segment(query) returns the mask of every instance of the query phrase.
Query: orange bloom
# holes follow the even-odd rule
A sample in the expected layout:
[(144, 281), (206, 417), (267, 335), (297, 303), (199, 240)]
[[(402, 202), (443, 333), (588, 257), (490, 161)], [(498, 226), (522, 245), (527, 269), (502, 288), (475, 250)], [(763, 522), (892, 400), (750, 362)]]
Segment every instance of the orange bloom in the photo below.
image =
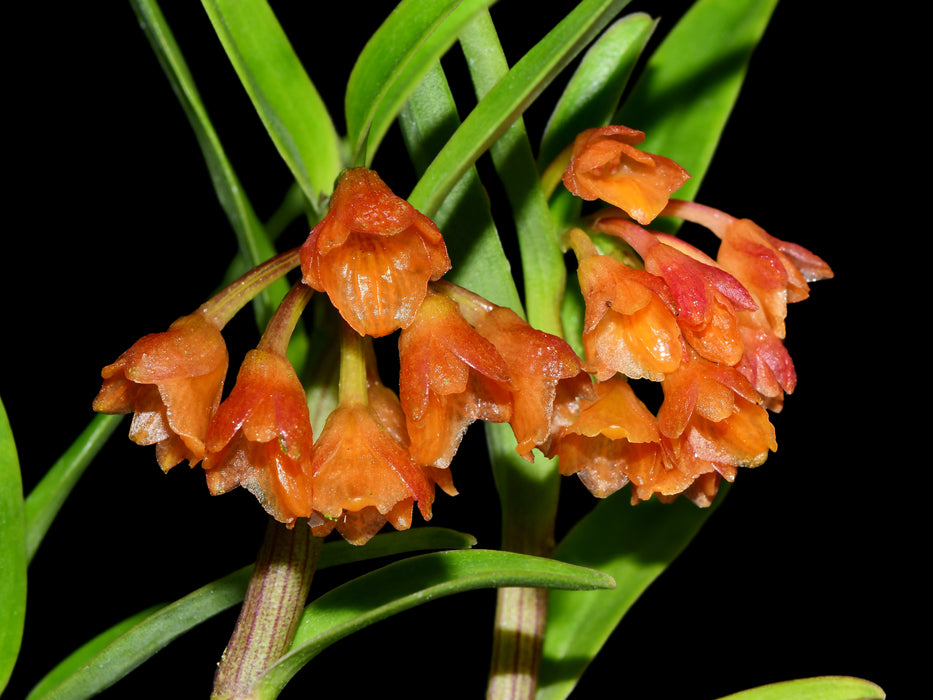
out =
[(785, 338), (785, 320), (787, 312), (787, 303), (801, 301), (809, 296), (808, 282), (831, 278), (834, 274), (825, 262), (803, 247), (776, 239), (752, 221), (747, 219), (732, 219), (721, 231), (722, 242), (717, 255), (717, 262), (739, 279), (761, 304), (775, 335), (779, 338)]
[(638, 150), (635, 146), (645, 139), (644, 133), (624, 126), (612, 125), (599, 128), (588, 129), (577, 135), (572, 148), (572, 159), (563, 176), (563, 182), (570, 192), (588, 201), (600, 199), (623, 210), (640, 223), (646, 224), (653, 220), (666, 205), (672, 192), (680, 188), (691, 175), (670, 159)]
[(535, 329), (511, 309), (490, 304), (491, 310), (480, 315), (475, 325), (476, 331), (492, 343), (504, 360), (511, 380), (512, 411), (509, 421), (518, 442), (516, 451), (529, 461), (533, 461), (532, 448), (544, 445), (550, 436), (558, 384), (570, 381), (582, 374), (587, 379), (583, 387), (589, 387), (591, 383), (583, 370), (582, 363), (568, 343), (557, 336)]
[(700, 251), (677, 238), (663, 234), (654, 234), (624, 219), (602, 219), (596, 223), (600, 230), (617, 235), (630, 244), (642, 258), (647, 271), (664, 279), (674, 298), (677, 310), (677, 322), (684, 337), (695, 350), (710, 361), (733, 365), (741, 359), (743, 349), (736, 310), (755, 310), (757, 306), (748, 291), (733, 277)]
[(796, 386), (797, 377), (793, 362), (781, 339), (776, 336), (765, 318), (763, 310), (753, 312), (740, 312), (738, 315), (744, 351), (742, 358), (734, 367), (750, 381), (761, 398), (765, 407), (771, 411), (778, 412), (782, 409), (784, 395), (792, 393)]
[(203, 463), (210, 492), (214, 495), (225, 493), (239, 485), (247, 488), (276, 520), (292, 525), (296, 518), (310, 516), (312, 508), (311, 458), (312, 450), (312, 431), (305, 391), (289, 361), (282, 355), (255, 348), (247, 353), (230, 396), (221, 404), (210, 425), (207, 436), (207, 452)]
[(426, 294), (428, 281), (440, 278), (451, 266), (441, 233), (431, 221), (390, 190), (374, 171), (363, 168), (354, 168), (344, 172), (338, 181), (328, 213), (311, 231), (300, 252), (303, 281), (316, 290), (326, 292), (347, 323), (358, 333), (379, 337), (409, 325)]
[(633, 474), (656, 473), (660, 457), (659, 445), (660, 435), (655, 418), (635, 395), (627, 381), (617, 376), (595, 385), (597, 397), (595, 401), (584, 404), (578, 419), (562, 431), (554, 441), (549, 456), (558, 456), (559, 471), (563, 475), (577, 474), (586, 487), (597, 497), (604, 498), (627, 484)]
[(643, 270), (634, 270), (608, 255), (591, 255), (579, 260), (577, 273), (585, 303), (585, 313), (582, 339), (587, 359), (593, 365), (597, 379), (602, 381), (619, 372), (633, 379), (646, 378), (657, 381), (679, 365), (681, 356), (680, 331), (675, 315), (677, 308), (672, 295), (663, 279)]
[[(434, 494), (434, 480), (410, 456), (404, 443), (397, 438), (404, 418), (396, 401), (395, 406), (382, 395), (367, 405), (360, 403), (343, 403), (330, 415), (314, 448), (312, 467), (314, 478), (314, 514), (310, 522), (315, 536), (324, 536), (336, 527), (342, 536), (353, 544), (365, 544), (388, 520), (397, 530), (407, 529), (411, 526), (413, 502), (417, 501), (422, 517), (427, 520), (431, 519)], [(395, 415), (387, 419), (387, 413)]]
[(92, 406), (96, 412), (117, 414), (135, 412), (130, 429), (130, 438), (139, 445), (156, 444), (157, 461), (165, 472), (186, 458), (192, 467), (203, 458), (209, 421), (219, 405), (228, 364), (228, 355), (221, 331), (201, 311), (176, 319), (167, 331), (144, 336), (115, 361), (102, 369), (103, 385)]
[[(710, 471), (710, 466), (731, 481), (738, 466), (757, 466), (764, 462), (769, 451), (777, 449), (773, 427), (754, 387), (736, 368), (710, 362), (687, 350), (683, 364), (676, 372), (666, 376), (662, 384), (664, 400), (658, 414), (659, 430), (668, 441), (669, 459), (698, 474)], [(694, 462), (692, 467), (684, 462)]]
[(511, 418), (511, 386), (508, 366), (493, 344), (478, 333), (462, 316), (456, 303), (443, 294), (431, 293), (425, 300), (411, 325), (401, 332), (399, 339), (400, 377), (400, 397), (411, 441), (411, 454), (419, 464), (448, 467), (468, 426), (475, 421), (505, 422)]

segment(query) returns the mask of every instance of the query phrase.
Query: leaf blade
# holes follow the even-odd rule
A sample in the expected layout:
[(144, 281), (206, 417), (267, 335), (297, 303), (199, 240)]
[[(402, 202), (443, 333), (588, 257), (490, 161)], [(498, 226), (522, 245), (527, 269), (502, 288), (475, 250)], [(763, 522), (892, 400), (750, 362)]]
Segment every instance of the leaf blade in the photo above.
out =
[(843, 676), (826, 676), (778, 682), (739, 692), (720, 698), (720, 700), (883, 700), (886, 696), (882, 688), (875, 684), (863, 679)]
[(0, 638), (0, 693), (6, 687), (18, 657), (24, 629), (27, 588), (27, 569), (25, 513), (20, 465), (13, 434), (4, 405), (0, 400), (0, 502), (0, 570), (2, 574), (0, 578)]

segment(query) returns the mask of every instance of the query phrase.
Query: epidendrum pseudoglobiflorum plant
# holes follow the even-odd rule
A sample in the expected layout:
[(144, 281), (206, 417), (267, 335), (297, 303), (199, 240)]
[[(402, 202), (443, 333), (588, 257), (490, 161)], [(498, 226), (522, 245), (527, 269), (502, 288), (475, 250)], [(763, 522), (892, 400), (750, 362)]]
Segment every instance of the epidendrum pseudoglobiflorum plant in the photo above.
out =
[[(163, 471), (184, 462), (202, 468), (212, 495), (245, 487), (268, 514), (268, 529), (254, 564), (205, 584), (173, 603), (145, 609), (88, 641), (37, 682), (29, 698), (87, 698), (114, 684), (172, 641), (225, 609), (241, 609), (214, 676), (214, 698), (273, 698), (327, 647), (374, 623), (446, 595), (497, 588), (489, 698), (565, 698), (636, 599), (691, 540), (741, 467), (758, 467), (777, 446), (770, 418), (797, 384), (792, 360), (783, 345), (787, 304), (807, 298), (810, 283), (833, 276), (829, 265), (801, 245), (772, 236), (752, 221), (693, 201), (776, 0), (698, 0), (646, 57), (658, 20), (621, 0), (582, 0), (522, 57), (508, 65), (486, 0), (402, 0), (357, 55), (345, 91), (343, 135), (265, 0), (202, 0), (206, 14), (268, 134), (294, 178), (293, 219), (306, 218), (311, 233), (298, 248), (278, 250), (274, 231), (260, 222), (228, 159), (170, 28), (154, 0), (132, 0), (141, 25), (187, 114), (238, 243), (238, 256), (217, 272), (220, 292), (187, 308), (168, 329), (145, 335), (105, 368), (92, 423), (24, 500), (14, 439), (4, 413), (0, 418), (0, 564), (0, 688), (16, 664), (24, 626), (27, 567), (73, 485), (129, 413), (132, 441), (151, 446)], [(483, 430), (501, 512), (501, 549), (477, 549), (470, 534), (421, 525), (432, 517), (436, 489), (455, 497), (459, 446), (466, 430)], [(884, 691), (861, 678), (818, 676), (749, 689), (732, 698), (881, 698)], [(391, 170), (372, 170), (376, 154), (397, 122), (418, 178), (412, 191), (399, 193)], [(554, 541), (560, 480), (577, 474), (595, 503), (560, 541)], [(248, 305), (256, 317), (258, 340), (231, 374), (224, 327)], [(475, 105), (462, 119), (441, 60), (456, 43), (466, 59)], [(521, 115), (559, 75), (566, 83), (542, 134), (529, 134)], [(321, 593), (314, 588), (316, 570), (391, 556), (393, 560)], [(721, 242), (710, 254), (676, 235), (685, 221), (706, 229)], [(397, 339), (398, 382), (383, 382), (385, 338)], [(484, 188), (476, 162), (488, 152), (500, 189)], [(659, 390), (662, 400), (649, 410), (643, 392)]]

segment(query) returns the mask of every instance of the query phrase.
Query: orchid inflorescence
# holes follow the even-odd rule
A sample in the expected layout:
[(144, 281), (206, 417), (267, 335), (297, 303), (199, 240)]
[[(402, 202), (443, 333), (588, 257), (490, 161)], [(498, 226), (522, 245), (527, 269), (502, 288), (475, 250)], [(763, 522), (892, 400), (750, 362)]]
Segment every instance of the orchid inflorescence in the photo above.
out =
[[(780, 411), (797, 378), (784, 342), (787, 304), (808, 297), (808, 283), (833, 276), (825, 262), (800, 246), (777, 239), (752, 222), (691, 201), (670, 198), (691, 176), (672, 160), (637, 149), (645, 134), (621, 125), (584, 130), (564, 153), (563, 184), (578, 198), (607, 205), (569, 227), (561, 239), (573, 256), (585, 310), (578, 354), (568, 340), (532, 327), (520, 314), (443, 278), (452, 267), (440, 229), (365, 167), (342, 172), (325, 215), (312, 229), (304, 244), (257, 267), (165, 331), (143, 337), (102, 372), (104, 382), (93, 408), (103, 413), (134, 413), (129, 436), (138, 444), (155, 444), (158, 463), (166, 471), (184, 460), (203, 467), (212, 495), (243, 486), (253, 493), (271, 516), (291, 527), (302, 517), (321, 538), (335, 529), (349, 542), (362, 545), (388, 522), (398, 530), (410, 528), (414, 503), (425, 520), (431, 519), (435, 487), (455, 496), (450, 467), (467, 428), (476, 421), (510, 424), (519, 455), (533, 462), (535, 450), (558, 461), (561, 475), (576, 474), (595, 496), (603, 498), (630, 483), (632, 503), (686, 497), (699, 506), (709, 506), (723, 478), (732, 482), (739, 466), (758, 467), (777, 446), (768, 413)], [(323, 292), (340, 317), (337, 402), (315, 440), (305, 385), (286, 356), (290, 337), (314, 292)], [(276, 310), (256, 348), (247, 353), (229, 396), (222, 398), (229, 357), (221, 331), (227, 322), (262, 290), (300, 266), (301, 277)], [(721, 240), (715, 260), (680, 238), (645, 228), (659, 217), (672, 217), (706, 227)], [(372, 340), (398, 332), (398, 394), (382, 383)], [(638, 396), (639, 380), (659, 384), (664, 398), (653, 413)]]

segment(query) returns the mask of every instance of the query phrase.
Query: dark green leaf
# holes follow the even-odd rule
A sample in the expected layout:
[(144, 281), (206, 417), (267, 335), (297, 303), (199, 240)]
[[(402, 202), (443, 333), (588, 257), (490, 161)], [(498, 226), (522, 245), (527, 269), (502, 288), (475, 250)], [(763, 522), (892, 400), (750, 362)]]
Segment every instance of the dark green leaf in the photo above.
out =
[(559, 545), (554, 555), (558, 559), (604, 571), (616, 580), (618, 586), (614, 590), (587, 592), (571, 595), (555, 591), (551, 593), (537, 700), (558, 700), (568, 696), (586, 667), (597, 653), (623, 616), (646, 588), (686, 546), (725, 495), (724, 487), (713, 507), (702, 509), (681, 498), (668, 506), (652, 500), (632, 507), (628, 488), (620, 491), (599, 503), (592, 512), (583, 517)]
[(580, 590), (612, 587), (612, 579), (600, 572), (568, 565), (548, 559), (491, 550), (472, 550), (421, 555), (393, 563), (355, 579), (325, 594), (308, 606), (297, 631), (291, 651), (270, 668), (258, 685), (260, 698), (274, 698), (294, 675), (318, 653), (340, 639), (373, 623), (439, 597), (474, 589), (509, 586), (558, 588)]
[(27, 560), (31, 560), (55, 517), (80, 477), (123, 419), (123, 415), (110, 415), (96, 414), (85, 429), (32, 490), (25, 502), (26, 526), (26, 548)]
[(583, 0), (573, 11), (527, 53), (487, 95), (467, 117), (418, 182), (409, 199), (412, 204), (430, 217), (437, 210), (453, 186), (482, 153), (488, 149), (538, 96), (558, 73), (611, 21), (626, 4), (628, 0)]
[(14, 438), (4, 406), (0, 400), (0, 573), (0, 656), (0, 694), (8, 682), (19, 653), (24, 626), (27, 582), (27, 562), (25, 540), (25, 514), (20, 467)]
[(646, 139), (638, 148), (670, 158), (685, 168), (693, 176), (675, 195), (688, 200), (695, 195), (709, 166), (744, 79), (750, 58), (769, 21), (778, 0), (699, 0), (688, 11), (649, 59), (643, 73), (613, 121), (646, 132)]
[[(42, 679), (29, 695), (28, 700), (43, 698), (76, 700), (90, 697), (115, 683), (176, 638), (211, 617), (240, 603), (244, 598), (252, 568), (252, 564), (217, 580), (168, 605), (151, 608), (128, 619), (105, 631), (73, 653)], [(329, 542), (323, 546), (318, 569), (413, 551), (436, 548), (467, 548), (475, 545), (475, 539), (469, 535), (439, 528), (418, 528), (410, 531), (387, 533), (375, 536), (365, 547), (353, 547), (342, 541)]]
[(346, 96), (346, 118), (353, 163), (369, 165), (389, 127), (418, 85), (444, 53), (453, 45), (463, 27), (476, 13), (492, 4), (496, 0), (403, 0), (370, 39), (359, 56), (348, 81)]

